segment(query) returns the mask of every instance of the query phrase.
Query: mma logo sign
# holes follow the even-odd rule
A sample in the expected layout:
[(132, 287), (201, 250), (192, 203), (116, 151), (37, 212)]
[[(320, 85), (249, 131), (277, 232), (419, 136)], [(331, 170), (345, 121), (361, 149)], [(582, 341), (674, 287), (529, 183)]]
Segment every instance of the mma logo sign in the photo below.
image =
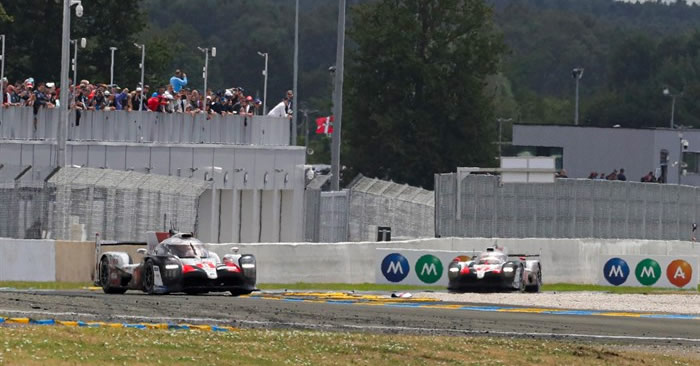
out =
[[(694, 273), (692, 263), (698, 266), (698, 257), (686, 256), (682, 259), (676, 256), (615, 256), (613, 257), (603, 258), (602, 274), (600, 284), (618, 286), (622, 285), (629, 286), (696, 288), (698, 283), (698, 276)], [(634, 268), (634, 276), (630, 276), (630, 268)]]

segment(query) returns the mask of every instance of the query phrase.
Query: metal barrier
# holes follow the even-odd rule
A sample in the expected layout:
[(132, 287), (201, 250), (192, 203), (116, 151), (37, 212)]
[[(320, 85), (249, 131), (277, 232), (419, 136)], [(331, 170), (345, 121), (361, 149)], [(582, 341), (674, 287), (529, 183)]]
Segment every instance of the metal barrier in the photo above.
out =
[[(233, 115), (228, 116), (199, 114), (113, 111), (72, 111), (69, 118), (68, 140), (84, 141), (144, 142), (153, 143), (203, 143), (226, 144), (281, 145), (290, 145), (290, 119), (265, 116), (244, 117)], [(0, 108), (0, 139), (39, 140), (55, 140), (57, 135), (59, 110), (42, 108), (35, 116), (31, 107)]]
[[(352, 184), (349, 189), (338, 192), (322, 192), (320, 198), (319, 220), (320, 224), (320, 241), (326, 243), (348, 241), (371, 241), (376, 240), (378, 226), (387, 226), (392, 228), (392, 235), (395, 239), (406, 238), (425, 238), (434, 236), (434, 192), (419, 188), (371, 178), (361, 177)], [(307, 203), (307, 210), (312, 206)], [(307, 229), (313, 228), (307, 224)]]
[(42, 170), (45, 174), (36, 177), (30, 170), (19, 174), (12, 180), (12, 176), (0, 175), (0, 222), (0, 237), (35, 239), (41, 238), (91, 240), (94, 233), (100, 233), (103, 238), (114, 240), (141, 240), (144, 232), (155, 229), (167, 229), (172, 225), (181, 231), (196, 231), (199, 199), (203, 192), (210, 187), (210, 183), (191, 179), (133, 172), (86, 168), (63, 168), (59, 171)]
[[(663, 184), (577, 179), (557, 179), (554, 184), (499, 184), (498, 177), (469, 175), (457, 183), (457, 174), (440, 174), (435, 176), (436, 214), (436, 236), (523, 238), (621, 238), (675, 240), (690, 240), (692, 227), (700, 217), (700, 188)], [(457, 184), (461, 184), (461, 197), (456, 197)], [(461, 205), (461, 216), (457, 216), (456, 204)]]

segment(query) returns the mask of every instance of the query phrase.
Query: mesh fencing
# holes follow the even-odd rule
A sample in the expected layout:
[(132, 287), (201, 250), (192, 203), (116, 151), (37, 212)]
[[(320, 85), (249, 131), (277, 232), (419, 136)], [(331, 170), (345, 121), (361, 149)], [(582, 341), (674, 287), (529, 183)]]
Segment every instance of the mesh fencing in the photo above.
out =
[(64, 168), (60, 170), (24, 168), (29, 170), (18, 180), (15, 167), (3, 167), (0, 171), (0, 200), (3, 204), (0, 209), (0, 236), (18, 238), (89, 239), (96, 233), (109, 240), (141, 240), (146, 231), (166, 229), (174, 227), (179, 230), (197, 232), (197, 210), (199, 197), (208, 187), (208, 183), (181, 178), (104, 169), (76, 168)]
[(700, 216), (700, 188), (683, 186), (629, 182), (571, 179), (559, 179), (553, 184), (500, 184), (498, 178), (493, 176), (468, 175), (458, 182), (456, 174), (441, 174), (435, 176), (436, 188), (436, 211), (436, 236), (484, 237), (510, 237), (515, 238), (536, 237), (559, 238), (622, 238), (680, 240), (690, 240), (692, 227)]

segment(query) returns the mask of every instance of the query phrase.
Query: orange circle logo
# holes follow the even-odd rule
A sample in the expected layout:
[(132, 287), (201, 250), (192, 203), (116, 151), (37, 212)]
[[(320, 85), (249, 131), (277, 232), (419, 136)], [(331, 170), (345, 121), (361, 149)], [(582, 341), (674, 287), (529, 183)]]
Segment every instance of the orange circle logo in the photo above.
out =
[(674, 260), (668, 265), (666, 273), (668, 279), (670, 283), (680, 288), (686, 285), (691, 281), (692, 277), (692, 269), (691, 265), (687, 262), (683, 260)]

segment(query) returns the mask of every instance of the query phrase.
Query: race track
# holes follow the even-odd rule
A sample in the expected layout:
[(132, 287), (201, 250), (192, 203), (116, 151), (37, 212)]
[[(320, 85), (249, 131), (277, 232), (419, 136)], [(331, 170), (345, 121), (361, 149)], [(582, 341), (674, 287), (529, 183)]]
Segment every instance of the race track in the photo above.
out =
[(700, 347), (700, 321), (697, 317), (669, 316), (660, 318), (636, 316), (632, 313), (607, 313), (603, 315), (583, 315), (579, 312), (561, 311), (555, 314), (522, 307), (510, 307), (497, 311), (490, 305), (439, 302), (428, 303), (419, 299), (393, 300), (384, 296), (378, 301), (359, 301), (336, 299), (317, 295), (297, 297), (274, 292), (257, 293), (253, 296), (236, 298), (224, 295), (208, 295), (192, 296), (182, 295), (150, 296), (136, 292), (119, 295), (106, 295), (100, 292), (83, 290), (71, 291), (32, 291), (0, 290), (0, 316), (46, 319), (116, 322), (157, 322), (225, 325), (244, 328), (287, 328), (394, 333), (458, 335), (490, 335), (558, 338), (638, 344), (681, 345)]

